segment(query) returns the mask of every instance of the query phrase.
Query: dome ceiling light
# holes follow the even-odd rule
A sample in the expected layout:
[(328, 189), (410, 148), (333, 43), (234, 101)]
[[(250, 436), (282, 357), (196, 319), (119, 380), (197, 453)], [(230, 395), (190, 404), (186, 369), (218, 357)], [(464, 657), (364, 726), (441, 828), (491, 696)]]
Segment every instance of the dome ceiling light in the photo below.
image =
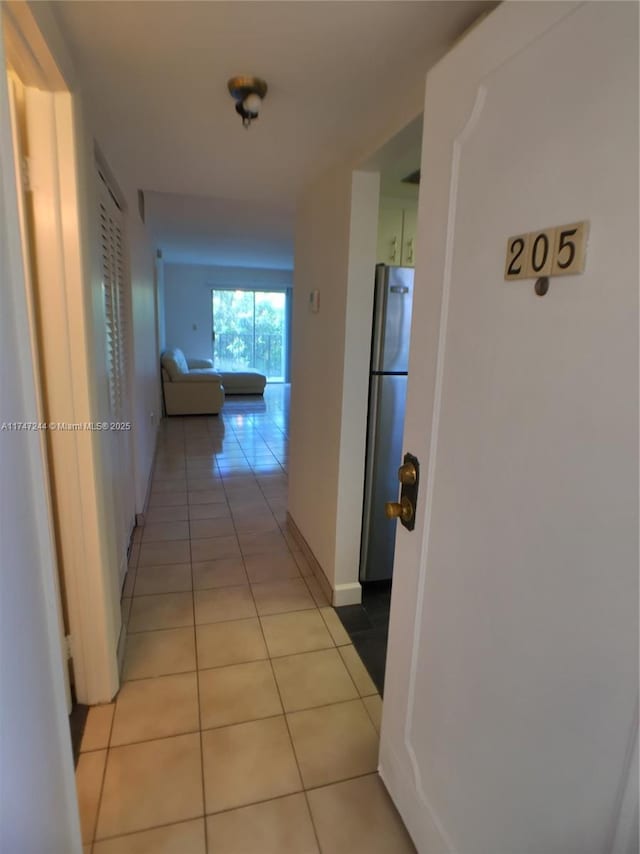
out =
[(267, 92), (267, 83), (262, 79), (251, 76), (234, 76), (227, 83), (229, 91), (236, 102), (236, 110), (242, 118), (243, 127), (248, 128), (253, 120), (258, 117), (262, 102)]

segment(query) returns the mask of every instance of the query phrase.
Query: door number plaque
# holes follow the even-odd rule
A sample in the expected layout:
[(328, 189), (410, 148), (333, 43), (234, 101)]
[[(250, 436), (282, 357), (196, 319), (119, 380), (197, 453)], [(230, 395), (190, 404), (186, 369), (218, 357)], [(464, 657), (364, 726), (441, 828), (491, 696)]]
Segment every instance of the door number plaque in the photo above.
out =
[(588, 220), (575, 223), (512, 236), (508, 240), (507, 245), (504, 280), (535, 279), (583, 273), (585, 266), (586, 245), (589, 225)]

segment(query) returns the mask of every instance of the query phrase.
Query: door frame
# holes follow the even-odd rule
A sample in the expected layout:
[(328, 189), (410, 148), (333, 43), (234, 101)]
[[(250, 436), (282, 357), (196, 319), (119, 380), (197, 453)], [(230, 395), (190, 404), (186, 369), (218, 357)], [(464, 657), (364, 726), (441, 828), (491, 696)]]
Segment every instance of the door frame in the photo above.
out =
[[(29, 181), (33, 198), (32, 216), (39, 297), (37, 311), (67, 331), (54, 339), (41, 333), (34, 322), (24, 334), (34, 353), (41, 349), (41, 394), (48, 397), (47, 420), (87, 424), (96, 420), (98, 395), (105, 393), (99, 387), (95, 348), (90, 321), (92, 308), (86, 285), (93, 272), (89, 269), (91, 231), (83, 224), (96, 222), (91, 210), (92, 195), (86, 175), (93, 163), (84, 150), (82, 112), (79, 96), (70, 90), (28, 5), (21, 2), (2, 5), (2, 25), (7, 50), (6, 65), (13, 68), (25, 86), (29, 146)], [(119, 688), (117, 645), (120, 628), (119, 597), (112, 500), (105, 500), (109, 487), (108, 460), (104, 459), (99, 434), (91, 430), (47, 431), (47, 461), (51, 478), (58, 554), (64, 583), (76, 699), (83, 704), (109, 703)], [(21, 273), (25, 296), (29, 299), (31, 284), (24, 268)], [(21, 251), (26, 258), (30, 251), (21, 235)], [(22, 174), (14, 176), (17, 182), (24, 180)]]
[[(22, 253), (22, 260), (24, 275), (26, 305), (28, 314), (29, 336), (35, 388), (35, 403), (38, 423), (44, 422), (45, 418), (42, 390), (42, 376), (40, 368), (40, 358), (36, 330), (36, 312), (33, 296), (33, 281), (29, 248), (33, 248), (27, 220), (23, 185), (16, 184), (16, 197)], [(47, 525), (55, 566), (54, 583), (58, 616), (60, 646), (65, 664), (63, 668), (67, 709), (70, 715), (72, 708), (72, 698), (70, 682), (69, 655), (66, 638), (67, 626), (61, 586), (63, 582), (60, 565), (55, 556), (56, 544), (49, 464), (49, 455), (45, 432), (38, 430), (38, 439), (43, 467), (43, 496), (46, 503), (47, 511), (43, 518)], [(11, 126), (14, 155), (14, 167), (16, 175), (22, 175), (24, 154), (21, 130), (25, 124), (24, 107), (24, 85), (14, 70), (8, 73), (9, 108), (11, 115)]]
[[(60, 788), (64, 810), (59, 816), (58, 837), (72, 842), (71, 854), (80, 854), (82, 846), (65, 689), (65, 657), (60, 647), (61, 626), (56, 553), (47, 491), (48, 485), (47, 461), (42, 437), (39, 441), (25, 441), (25, 453), (30, 465), (24, 473), (27, 492), (31, 499), (33, 534), (40, 560), (29, 568), (38, 577), (41, 593), (45, 635), (48, 639), (43, 655), (48, 661), (47, 672), (50, 677), (51, 706), (44, 711), (54, 733), (60, 766), (55, 776), (56, 783)], [(16, 173), (2, 29), (6, 8), (0, 10), (0, 71), (4, 76), (0, 84), (0, 217), (1, 241), (6, 249), (5, 269), (9, 274), (5, 283), (10, 314), (15, 331), (16, 348), (14, 365), (11, 369), (18, 376), (26, 413), (36, 420), (40, 418), (38, 371), (31, 338), (30, 309), (28, 298), (29, 273), (25, 264), (24, 243), (20, 228), (20, 208), (19, 177)], [(20, 792), (20, 797), (26, 799), (27, 792)], [(14, 654), (20, 656), (23, 652), (18, 649)]]

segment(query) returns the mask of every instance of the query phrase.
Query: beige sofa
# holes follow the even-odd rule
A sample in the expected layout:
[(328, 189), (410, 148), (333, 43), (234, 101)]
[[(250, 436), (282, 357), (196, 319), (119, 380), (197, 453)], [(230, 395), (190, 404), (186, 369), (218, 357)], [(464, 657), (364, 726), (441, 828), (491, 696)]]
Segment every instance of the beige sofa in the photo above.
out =
[(220, 375), (212, 367), (213, 363), (206, 359), (187, 359), (179, 348), (164, 351), (161, 358), (163, 392), (166, 415), (175, 415), (218, 414), (222, 408), (225, 397)]

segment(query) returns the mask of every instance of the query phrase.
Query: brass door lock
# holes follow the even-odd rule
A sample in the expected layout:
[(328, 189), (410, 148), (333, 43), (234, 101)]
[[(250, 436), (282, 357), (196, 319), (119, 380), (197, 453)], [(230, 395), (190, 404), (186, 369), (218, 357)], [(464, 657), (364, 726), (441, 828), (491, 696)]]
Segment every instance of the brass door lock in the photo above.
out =
[(388, 519), (399, 519), (402, 525), (409, 530), (413, 530), (415, 526), (415, 519), (419, 481), (419, 460), (414, 456), (407, 453), (404, 457), (403, 463), (398, 470), (398, 478), (402, 486), (400, 500), (399, 502), (386, 502), (385, 507), (385, 513)]
[(398, 479), (402, 485), (415, 485), (417, 481), (417, 470), (415, 465), (412, 461), (408, 461), (398, 468)]
[(385, 513), (388, 519), (400, 518), (402, 522), (410, 522), (414, 515), (414, 509), (412, 503), (407, 497), (403, 497), (401, 502), (387, 502), (385, 505)]

